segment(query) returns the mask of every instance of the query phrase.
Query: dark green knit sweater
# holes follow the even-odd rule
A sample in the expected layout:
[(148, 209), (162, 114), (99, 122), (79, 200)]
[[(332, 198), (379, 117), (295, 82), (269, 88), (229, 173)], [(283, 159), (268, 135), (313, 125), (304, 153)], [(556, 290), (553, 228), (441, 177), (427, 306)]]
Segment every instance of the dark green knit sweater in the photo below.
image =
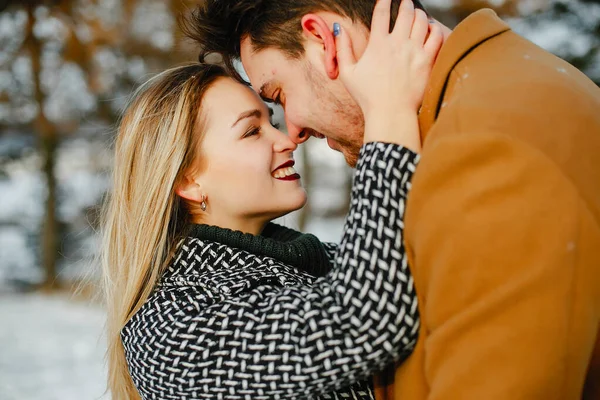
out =
[(232, 247), (244, 250), (257, 255), (271, 257), (283, 263), (290, 265), (315, 276), (324, 276), (331, 269), (332, 263), (321, 241), (314, 235), (300, 232), (270, 222), (259, 236), (210, 225), (195, 224), (191, 227), (190, 236), (203, 240), (214, 241)]

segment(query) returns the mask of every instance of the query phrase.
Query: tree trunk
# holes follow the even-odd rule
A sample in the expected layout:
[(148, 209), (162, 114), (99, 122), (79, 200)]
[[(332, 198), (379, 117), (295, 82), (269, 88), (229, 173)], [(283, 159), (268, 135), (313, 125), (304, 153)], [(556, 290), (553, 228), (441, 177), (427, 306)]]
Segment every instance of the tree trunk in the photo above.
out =
[(344, 216), (348, 214), (350, 208), (351, 202), (352, 186), (354, 173), (354, 169), (344, 168), (343, 181), (343, 190), (345, 194), (344, 201), (341, 206), (340, 210), (340, 214)]
[[(303, 170), (302, 175), (302, 182), (305, 189), (308, 193), (310, 190), (310, 186), (312, 182), (312, 174), (311, 161), (308, 152), (308, 148), (309, 144), (308, 143), (301, 145), (299, 150), (301, 154)], [(307, 224), (308, 218), (311, 212), (310, 208), (310, 195), (307, 202), (303, 208), (299, 210), (298, 221), (298, 231), (304, 232), (306, 228)]]
[(43, 266), (45, 273), (45, 277), (43, 285), (44, 289), (51, 290), (57, 288), (58, 284), (56, 280), (57, 274), (58, 248), (58, 239), (59, 233), (57, 217), (57, 183), (55, 173), (55, 161), (57, 145), (56, 135), (50, 135), (47, 137), (41, 137), (41, 143), (42, 153), (44, 162), (42, 171), (44, 175), (47, 187), (47, 194), (44, 220), (41, 232), (41, 245)]
[(33, 29), (35, 22), (35, 6), (31, 5), (28, 8), (28, 26), (26, 36), (26, 40), (31, 59), (34, 88), (34, 96), (39, 109), (35, 124), (39, 139), (40, 151), (43, 161), (42, 171), (44, 175), (47, 187), (47, 196), (45, 202), (45, 213), (40, 236), (41, 258), (45, 276), (43, 284), (44, 289), (51, 290), (57, 287), (56, 277), (57, 273), (58, 245), (58, 225), (56, 209), (56, 194), (55, 159), (58, 142), (58, 133), (56, 127), (46, 116), (44, 112), (45, 95), (42, 89), (40, 78), (42, 70), (41, 60), (42, 44), (39, 39), (34, 36)]

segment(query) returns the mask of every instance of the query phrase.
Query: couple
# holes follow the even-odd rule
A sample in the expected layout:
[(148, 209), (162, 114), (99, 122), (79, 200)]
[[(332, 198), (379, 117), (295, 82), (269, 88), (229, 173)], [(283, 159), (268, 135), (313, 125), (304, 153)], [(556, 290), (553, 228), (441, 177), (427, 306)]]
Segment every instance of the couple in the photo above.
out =
[[(117, 139), (113, 194), (107, 206), (104, 247), (109, 313), (109, 386), (115, 399), (290, 398), (357, 398), (402, 399), (451, 398), (545, 399), (600, 398), (600, 163), (600, 90), (576, 69), (516, 35), (488, 9), (473, 14), (451, 31), (414, 9), (412, 1), (360, 0), (207, 0), (196, 11), (187, 29), (206, 54), (221, 53), (227, 67), (192, 65), (165, 72), (140, 89), (123, 118)], [(303, 205), (305, 198), (290, 154), (311, 136), (323, 137), (356, 168), (350, 210), (339, 247), (268, 222)], [(261, 98), (283, 104), (289, 137), (269, 124), (267, 108), (250, 89), (236, 82), (233, 62), (239, 59)]]

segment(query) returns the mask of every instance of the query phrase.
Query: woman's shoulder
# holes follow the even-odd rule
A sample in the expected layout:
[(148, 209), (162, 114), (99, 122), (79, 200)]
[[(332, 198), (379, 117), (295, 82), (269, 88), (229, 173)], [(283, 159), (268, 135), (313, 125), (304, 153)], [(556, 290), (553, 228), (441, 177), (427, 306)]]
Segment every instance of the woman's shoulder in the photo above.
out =
[(261, 295), (275, 293), (285, 287), (312, 284), (316, 278), (295, 268), (269, 257), (256, 255), (247, 251), (216, 242), (191, 237), (187, 237), (181, 241), (171, 263), (159, 281), (152, 294), (138, 313), (138, 318), (147, 318), (157, 314), (168, 314), (198, 312), (217, 303), (257, 293)]
[(280, 261), (273, 257), (256, 254), (248, 250), (214, 241), (192, 237), (186, 237), (180, 244), (167, 270), (159, 282), (159, 286), (170, 287), (198, 286), (208, 289), (215, 289), (220, 292), (223, 287), (233, 288), (246, 282), (267, 277), (275, 277), (281, 285), (310, 283), (314, 280), (312, 276)]

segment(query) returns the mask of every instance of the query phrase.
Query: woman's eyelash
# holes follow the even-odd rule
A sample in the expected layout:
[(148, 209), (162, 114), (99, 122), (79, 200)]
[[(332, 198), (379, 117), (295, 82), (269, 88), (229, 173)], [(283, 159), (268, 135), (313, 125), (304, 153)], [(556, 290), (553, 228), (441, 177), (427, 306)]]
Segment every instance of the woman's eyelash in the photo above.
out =
[(260, 127), (251, 127), (253, 128), (249, 129), (243, 137), (245, 138), (248, 137), (253, 136), (260, 133), (261, 130)]
[[(253, 126), (255, 127), (251, 127), (243, 136), (243, 138), (254, 136), (260, 133), (261, 132), (261, 128), (259, 127)], [(276, 129), (280, 129), (280, 125), (279, 123), (275, 123), (271, 121), (271, 125)]]

